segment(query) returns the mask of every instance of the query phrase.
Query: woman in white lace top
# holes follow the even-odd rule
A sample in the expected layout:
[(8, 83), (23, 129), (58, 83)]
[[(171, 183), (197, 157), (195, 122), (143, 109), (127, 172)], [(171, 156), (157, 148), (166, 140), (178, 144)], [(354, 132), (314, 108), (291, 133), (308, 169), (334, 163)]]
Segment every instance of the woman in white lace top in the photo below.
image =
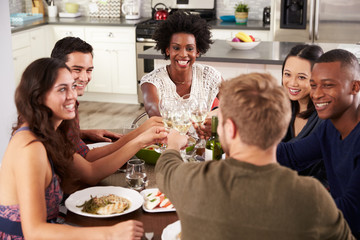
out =
[(203, 65), (195, 63), (197, 57), (207, 52), (212, 42), (210, 38), (211, 37), (210, 28), (206, 21), (195, 15), (187, 14), (181, 11), (177, 11), (160, 24), (153, 36), (157, 43), (155, 49), (160, 50), (166, 59), (170, 59), (170, 64), (152, 71), (141, 79), (141, 87), (143, 94), (145, 109), (149, 116), (160, 116), (158, 105), (160, 99), (164, 96), (171, 96), (177, 98), (189, 93), (206, 99), (209, 111), (211, 110), (212, 105), (218, 94), (218, 87), (222, 79), (221, 74), (211, 66)]

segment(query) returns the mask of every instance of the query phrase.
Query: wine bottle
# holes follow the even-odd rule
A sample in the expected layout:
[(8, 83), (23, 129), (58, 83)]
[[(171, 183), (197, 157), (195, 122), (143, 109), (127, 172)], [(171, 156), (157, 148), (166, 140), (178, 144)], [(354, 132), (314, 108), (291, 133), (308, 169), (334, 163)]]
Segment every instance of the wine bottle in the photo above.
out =
[(211, 137), (206, 141), (205, 150), (205, 161), (212, 160), (219, 160), (222, 158), (223, 152), (218, 136), (217, 132), (218, 120), (217, 116), (212, 116), (211, 127)]

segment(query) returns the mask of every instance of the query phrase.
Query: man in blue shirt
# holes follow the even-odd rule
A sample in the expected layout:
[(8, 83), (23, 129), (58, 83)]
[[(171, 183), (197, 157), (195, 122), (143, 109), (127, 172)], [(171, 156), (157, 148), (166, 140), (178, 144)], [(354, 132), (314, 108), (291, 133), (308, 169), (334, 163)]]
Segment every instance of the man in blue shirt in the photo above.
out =
[(354, 235), (360, 240), (360, 123), (360, 69), (358, 59), (351, 53), (347, 51), (339, 49), (335, 49), (325, 53), (318, 60), (313, 67), (310, 81), (311, 89), (310, 96), (315, 106), (319, 117), (326, 120), (318, 127), (314, 133), (307, 137), (294, 143), (284, 143), (280, 144), (277, 150), (277, 158), (280, 163), (300, 171), (317, 159), (322, 158), (325, 164), (331, 194), (335, 201), (338, 207), (343, 213)]

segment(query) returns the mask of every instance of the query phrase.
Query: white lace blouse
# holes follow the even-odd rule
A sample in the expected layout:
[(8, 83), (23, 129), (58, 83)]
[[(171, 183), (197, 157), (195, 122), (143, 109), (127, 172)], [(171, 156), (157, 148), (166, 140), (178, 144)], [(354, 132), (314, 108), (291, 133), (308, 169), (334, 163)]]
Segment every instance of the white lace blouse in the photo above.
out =
[[(193, 75), (191, 87), (190, 94), (200, 98), (200, 97), (206, 99), (208, 108), (209, 111), (213, 102), (219, 91), (219, 85), (222, 79), (219, 71), (210, 66), (194, 63), (192, 67)], [(158, 68), (147, 74), (142, 78), (140, 84), (146, 83), (150, 83), (154, 85), (157, 89), (159, 100), (164, 96), (176, 97), (176, 99), (181, 98), (176, 91), (176, 86), (173, 81), (169, 77), (167, 70), (165, 65), (164, 67)]]

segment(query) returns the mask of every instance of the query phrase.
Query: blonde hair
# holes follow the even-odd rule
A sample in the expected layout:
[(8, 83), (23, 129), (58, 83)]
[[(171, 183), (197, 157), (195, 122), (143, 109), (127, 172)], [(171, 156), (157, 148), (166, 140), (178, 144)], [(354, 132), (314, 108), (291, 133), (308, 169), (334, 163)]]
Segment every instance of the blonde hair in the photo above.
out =
[(284, 136), (289, 125), (291, 114), (290, 103), (284, 90), (270, 74), (255, 73), (241, 75), (228, 81), (224, 81), (220, 87), (220, 110), (222, 114), (224, 125), (226, 119), (230, 119), (235, 123), (242, 141), (249, 145), (254, 145), (264, 150), (274, 145), (279, 143)]

